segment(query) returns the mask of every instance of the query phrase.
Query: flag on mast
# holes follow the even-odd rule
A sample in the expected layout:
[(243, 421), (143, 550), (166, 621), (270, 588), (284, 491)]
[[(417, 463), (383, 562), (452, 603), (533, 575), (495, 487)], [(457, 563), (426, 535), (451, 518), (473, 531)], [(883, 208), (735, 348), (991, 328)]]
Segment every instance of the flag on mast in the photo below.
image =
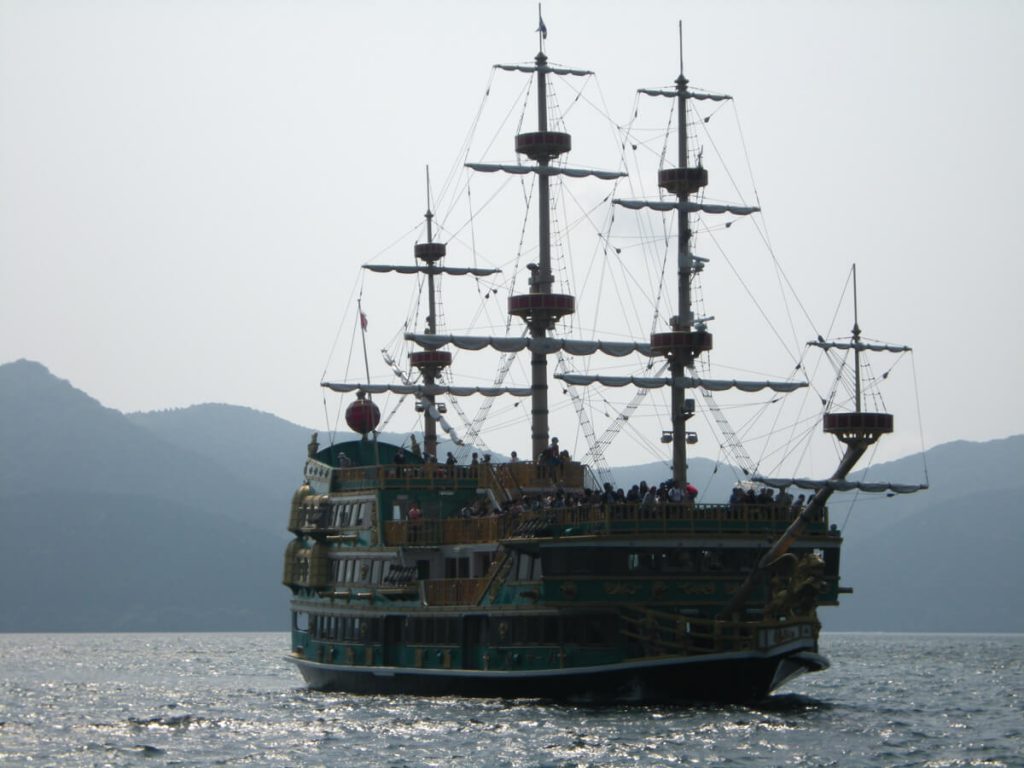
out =
[(360, 310), (359, 312), (360, 320), (360, 324), (363, 331), (367, 330), (368, 324), (368, 319), (365, 313)]
[(542, 38), (546, 40), (547, 34), (547, 28), (542, 17), (540, 4), (538, 4), (538, 11), (539, 25), (536, 31), (541, 34)]

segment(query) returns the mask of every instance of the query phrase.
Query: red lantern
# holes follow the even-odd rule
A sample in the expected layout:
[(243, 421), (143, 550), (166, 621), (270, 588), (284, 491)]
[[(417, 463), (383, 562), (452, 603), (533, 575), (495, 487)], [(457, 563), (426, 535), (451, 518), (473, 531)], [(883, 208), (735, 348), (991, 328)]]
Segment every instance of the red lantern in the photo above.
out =
[(345, 413), (346, 422), (352, 430), (364, 436), (375, 429), (380, 422), (380, 411), (374, 403), (366, 399), (360, 394), (357, 399), (348, 406)]

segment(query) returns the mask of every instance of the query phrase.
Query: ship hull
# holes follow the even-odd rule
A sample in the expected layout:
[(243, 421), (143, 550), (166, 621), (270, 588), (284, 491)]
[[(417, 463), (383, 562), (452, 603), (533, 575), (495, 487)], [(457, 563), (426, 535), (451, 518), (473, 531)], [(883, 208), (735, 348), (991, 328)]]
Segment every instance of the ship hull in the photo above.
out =
[(534, 698), (581, 703), (608, 703), (665, 704), (697, 702), (744, 703), (757, 702), (798, 674), (828, 668), (828, 659), (812, 651), (799, 648), (780, 648), (768, 653), (726, 653), (692, 657), (662, 658), (582, 668), (527, 671), (447, 670), (352, 666), (316, 662), (296, 657), (288, 657), (300, 670), (309, 686), (317, 690), (386, 695), (397, 694), (499, 698)]

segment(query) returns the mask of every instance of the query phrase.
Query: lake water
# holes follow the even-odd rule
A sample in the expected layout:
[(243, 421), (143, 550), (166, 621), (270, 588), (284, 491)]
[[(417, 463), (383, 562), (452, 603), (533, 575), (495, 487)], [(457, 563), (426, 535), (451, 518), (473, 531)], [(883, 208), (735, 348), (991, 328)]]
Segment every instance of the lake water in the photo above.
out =
[(829, 671), (799, 678), (761, 706), (589, 708), (514, 701), (399, 697), (363, 697), (307, 691), (296, 669), (283, 660), (289, 644), (285, 633), (259, 634), (106, 634), (0, 635), (0, 765), (7, 766), (506, 766), (538, 767), (719, 765), (724, 766), (1024, 766), (1024, 635), (941, 635), (825, 634), (821, 648), (834, 664)]

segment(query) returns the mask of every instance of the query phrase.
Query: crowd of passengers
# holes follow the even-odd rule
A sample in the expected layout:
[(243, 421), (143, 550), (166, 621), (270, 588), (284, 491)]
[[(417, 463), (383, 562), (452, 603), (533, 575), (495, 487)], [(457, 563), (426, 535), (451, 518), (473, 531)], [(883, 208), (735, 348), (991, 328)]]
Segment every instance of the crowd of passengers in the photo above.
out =
[[(577, 492), (558, 489), (551, 493), (531, 495), (496, 506), (490, 500), (482, 498), (460, 509), (459, 516), (465, 519), (485, 517), (513, 517), (552, 510), (567, 510), (597, 507), (603, 505), (638, 505), (640, 509), (652, 509), (658, 505), (692, 505), (698, 494), (696, 487), (688, 483), (683, 487), (672, 478), (656, 485), (649, 485), (645, 480), (633, 486), (627, 491), (605, 482), (602, 490), (585, 489)], [(801, 510), (806, 502), (803, 494), (795, 499), (783, 489), (777, 495), (769, 487), (756, 492), (752, 489), (745, 491), (737, 485), (729, 501), (730, 511), (737, 512), (746, 507), (770, 508), (774, 511), (791, 511), (794, 515)], [(416, 520), (423, 516), (418, 502), (414, 502), (409, 511), (409, 519)]]
[[(642, 481), (628, 489), (616, 488), (606, 481), (601, 491), (586, 489), (580, 492), (572, 492), (559, 489), (550, 494), (536, 495), (505, 503), (498, 507), (483, 499), (460, 510), (460, 516), (466, 519), (493, 516), (513, 516), (550, 510), (586, 508), (606, 504), (638, 504), (643, 509), (665, 504), (693, 504), (700, 492), (691, 482), (682, 487), (672, 478), (655, 485)], [(806, 505), (803, 493), (795, 499), (784, 488), (777, 493), (767, 486), (757, 491), (737, 484), (733, 489), (728, 505), (733, 512), (749, 507), (771, 508), (776, 511), (788, 510), (796, 514)], [(558, 468), (571, 461), (570, 453), (559, 448), (558, 438), (554, 437), (537, 459), (538, 465)], [(434, 457), (420, 452), (420, 447), (414, 435), (410, 435), (411, 451), (416, 458), (423, 458), (426, 463), (435, 463)], [(468, 466), (490, 465), (492, 456), (485, 453), (482, 458), (474, 451)], [(415, 520), (423, 515), (417, 502), (409, 510), (409, 518)], [(452, 467), (458, 464), (453, 453), (448, 451), (445, 464)], [(515, 464), (520, 462), (516, 451), (512, 451), (509, 463)], [(396, 462), (404, 465), (404, 457), (400, 450), (396, 455)]]

